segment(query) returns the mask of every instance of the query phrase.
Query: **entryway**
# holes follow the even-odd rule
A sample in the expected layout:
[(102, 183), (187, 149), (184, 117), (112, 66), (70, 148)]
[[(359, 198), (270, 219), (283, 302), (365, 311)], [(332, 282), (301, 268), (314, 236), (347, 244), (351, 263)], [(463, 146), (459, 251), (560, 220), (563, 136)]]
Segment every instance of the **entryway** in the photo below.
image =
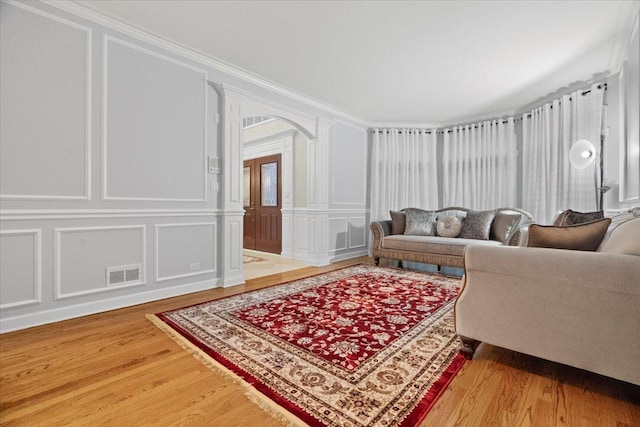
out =
[(282, 273), (307, 267), (305, 263), (301, 261), (290, 259), (277, 255), (245, 249), (243, 252), (244, 274), (246, 280)]
[(244, 219), (244, 240), (243, 245), (244, 249), (280, 254), (282, 250), (282, 213), (281, 154), (263, 157), (244, 161), (243, 176), (243, 204), (245, 212)]

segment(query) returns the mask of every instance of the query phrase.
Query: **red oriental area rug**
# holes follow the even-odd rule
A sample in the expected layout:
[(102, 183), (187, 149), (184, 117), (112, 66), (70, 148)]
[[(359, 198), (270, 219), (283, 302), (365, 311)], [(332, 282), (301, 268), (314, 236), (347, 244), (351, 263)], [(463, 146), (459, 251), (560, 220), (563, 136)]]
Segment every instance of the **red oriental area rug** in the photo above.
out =
[(292, 424), (319, 426), (413, 426), (419, 424), (441, 393), (463, 365), (465, 359), (458, 353), (459, 343), (454, 332), (453, 303), (459, 291), (460, 279), (366, 265), (360, 265), (296, 281), (151, 316), (152, 321), (208, 366), (220, 369), (241, 383), (249, 397), (272, 415)]

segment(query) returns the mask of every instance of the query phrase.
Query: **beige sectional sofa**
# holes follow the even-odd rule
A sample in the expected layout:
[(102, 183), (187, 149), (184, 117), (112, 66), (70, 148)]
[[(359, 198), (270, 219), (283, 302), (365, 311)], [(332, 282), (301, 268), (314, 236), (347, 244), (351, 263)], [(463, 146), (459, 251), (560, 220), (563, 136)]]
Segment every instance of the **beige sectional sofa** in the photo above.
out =
[[(444, 237), (437, 235), (416, 235), (399, 233), (393, 235), (392, 220), (373, 221), (370, 226), (373, 236), (373, 256), (377, 266), (381, 258), (393, 260), (418, 262), (451, 267), (463, 267), (463, 254), (465, 247), (469, 245), (498, 246), (513, 244), (518, 234), (518, 229), (534, 222), (530, 214), (520, 209), (512, 208), (501, 208), (493, 210), (498, 217), (521, 216), (514, 228), (508, 231), (508, 236), (502, 234), (495, 229), (498, 224), (495, 220), (487, 240), (455, 237)], [(437, 218), (454, 216), (463, 220), (471, 210), (460, 207), (448, 207), (433, 211)]]
[(587, 370), (635, 384), (640, 384), (640, 209), (614, 217), (597, 251), (590, 251), (544, 248), (471, 245), (466, 249), (464, 258), (465, 276), (462, 289), (455, 306), (456, 329), (465, 346), (464, 351), (471, 358), (478, 343), (483, 342)]

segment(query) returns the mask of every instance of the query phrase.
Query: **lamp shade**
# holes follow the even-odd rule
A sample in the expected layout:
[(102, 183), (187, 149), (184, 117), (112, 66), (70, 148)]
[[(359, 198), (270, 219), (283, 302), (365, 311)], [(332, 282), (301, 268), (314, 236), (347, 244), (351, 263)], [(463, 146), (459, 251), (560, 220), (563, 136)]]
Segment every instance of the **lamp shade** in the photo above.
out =
[(595, 146), (588, 140), (582, 139), (574, 143), (570, 150), (569, 154), (569, 158), (570, 162), (574, 168), (579, 169), (583, 169), (585, 168), (595, 161), (596, 155), (597, 154)]

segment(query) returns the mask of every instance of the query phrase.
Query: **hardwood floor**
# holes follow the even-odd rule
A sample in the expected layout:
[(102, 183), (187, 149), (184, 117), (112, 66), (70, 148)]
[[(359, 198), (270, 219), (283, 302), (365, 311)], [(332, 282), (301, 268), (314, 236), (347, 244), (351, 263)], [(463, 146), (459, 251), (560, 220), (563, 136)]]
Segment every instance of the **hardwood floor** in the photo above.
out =
[[(259, 288), (370, 260), (361, 257), (322, 268), (307, 268), (249, 281), (246, 285), (197, 293), (1, 335), (0, 342), (0, 425), (36, 426), (83, 425), (131, 426), (148, 425), (275, 426), (280, 425), (247, 399), (237, 387), (201, 364), (146, 319), (145, 315)], [(474, 360), (464, 366), (423, 422), (422, 426), (612, 426), (623, 427), (640, 426), (640, 387), (550, 362), (487, 345), (480, 345)]]

